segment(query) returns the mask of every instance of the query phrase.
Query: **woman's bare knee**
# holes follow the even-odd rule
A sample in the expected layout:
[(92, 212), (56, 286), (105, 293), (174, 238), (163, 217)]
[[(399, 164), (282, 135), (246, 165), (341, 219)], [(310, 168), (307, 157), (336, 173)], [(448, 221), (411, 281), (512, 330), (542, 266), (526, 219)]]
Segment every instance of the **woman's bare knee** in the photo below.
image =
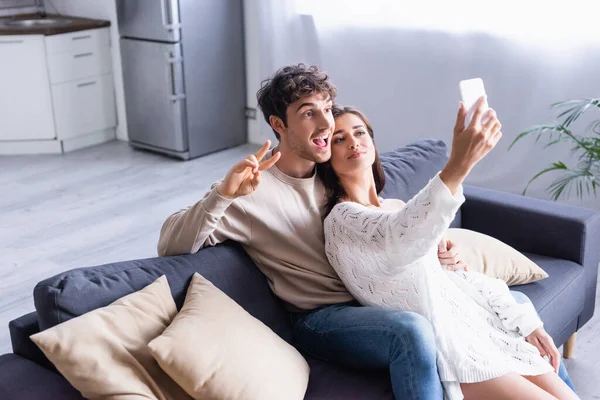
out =
[(461, 384), (461, 387), (465, 400), (476, 400), (478, 399), (495, 400), (557, 400), (558, 399), (530, 381), (519, 375), (514, 373), (510, 373), (487, 381), (475, 383)]

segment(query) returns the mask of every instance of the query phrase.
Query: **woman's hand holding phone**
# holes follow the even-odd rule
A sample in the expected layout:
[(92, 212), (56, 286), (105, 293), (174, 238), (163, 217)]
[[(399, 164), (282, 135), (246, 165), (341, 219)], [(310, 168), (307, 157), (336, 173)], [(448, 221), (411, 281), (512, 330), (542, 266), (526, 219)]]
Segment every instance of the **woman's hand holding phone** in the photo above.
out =
[[(487, 106), (487, 98), (484, 96), (478, 99), (470, 122), (465, 127), (465, 123), (467, 116), (467, 110), (465, 105), (462, 101), (459, 108), (454, 131), (451, 154), (446, 165), (440, 174), (440, 177), (453, 194), (454, 194), (474, 166), (493, 149), (501, 137), (501, 125), (498, 119), (495, 111)], [(482, 119), (486, 113), (486, 121), (482, 124)]]

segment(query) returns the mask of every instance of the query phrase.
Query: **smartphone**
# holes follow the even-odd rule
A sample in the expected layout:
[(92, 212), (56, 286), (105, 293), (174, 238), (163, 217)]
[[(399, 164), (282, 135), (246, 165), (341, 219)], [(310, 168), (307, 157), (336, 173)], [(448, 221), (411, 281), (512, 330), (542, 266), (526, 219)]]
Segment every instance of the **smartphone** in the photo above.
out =
[[(459, 82), (459, 86), (462, 100), (465, 105), (467, 111), (467, 115), (465, 123), (465, 126), (470, 123), (478, 101), (480, 97), (486, 95), (486, 94), (482, 78), (475, 78), (473, 79), (463, 80)], [(484, 112), (482, 119), (482, 124), (484, 123), (487, 116), (487, 112)], [(485, 107), (486, 111), (489, 108), (486, 99)]]

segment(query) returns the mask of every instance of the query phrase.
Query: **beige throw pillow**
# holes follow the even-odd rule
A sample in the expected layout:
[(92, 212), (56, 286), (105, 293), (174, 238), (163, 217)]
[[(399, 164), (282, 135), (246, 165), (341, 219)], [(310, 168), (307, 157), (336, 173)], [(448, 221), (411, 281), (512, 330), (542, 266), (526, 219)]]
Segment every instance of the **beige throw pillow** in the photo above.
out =
[(304, 398), (309, 376), (309, 367), (303, 357), (291, 346), (260, 321), (253, 317), (234, 301), (196, 272), (189, 287), (183, 307), (172, 323), (161, 336), (149, 343), (150, 351), (163, 369), (195, 399), (210, 400), (300, 400)]
[(459, 246), (460, 258), (467, 263), (469, 271), (481, 272), (490, 277), (501, 279), (509, 285), (524, 284), (547, 278), (548, 274), (528, 258), (510, 246), (490, 236), (470, 230), (450, 227), (445, 236)]
[(139, 399), (177, 400), (190, 398), (177, 384), (162, 371), (150, 353), (147, 346), (150, 341), (160, 335), (173, 319), (177, 312), (166, 277), (162, 276), (153, 283), (141, 290), (124, 297), (105, 307), (97, 309), (31, 336), (32, 341), (38, 346), (63, 375), (85, 398), (94, 399), (128, 400)]

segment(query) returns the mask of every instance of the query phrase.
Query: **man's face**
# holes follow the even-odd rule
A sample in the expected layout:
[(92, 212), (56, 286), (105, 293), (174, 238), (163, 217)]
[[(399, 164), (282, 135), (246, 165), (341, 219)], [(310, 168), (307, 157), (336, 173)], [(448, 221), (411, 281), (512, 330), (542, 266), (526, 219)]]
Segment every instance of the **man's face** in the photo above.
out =
[(332, 100), (327, 93), (321, 94), (319, 93), (300, 99), (289, 105), (286, 111), (287, 123), (286, 133), (281, 137), (282, 141), (286, 141), (292, 151), (300, 157), (313, 162), (320, 163), (328, 161), (331, 155), (330, 142), (335, 124), (332, 112)]

